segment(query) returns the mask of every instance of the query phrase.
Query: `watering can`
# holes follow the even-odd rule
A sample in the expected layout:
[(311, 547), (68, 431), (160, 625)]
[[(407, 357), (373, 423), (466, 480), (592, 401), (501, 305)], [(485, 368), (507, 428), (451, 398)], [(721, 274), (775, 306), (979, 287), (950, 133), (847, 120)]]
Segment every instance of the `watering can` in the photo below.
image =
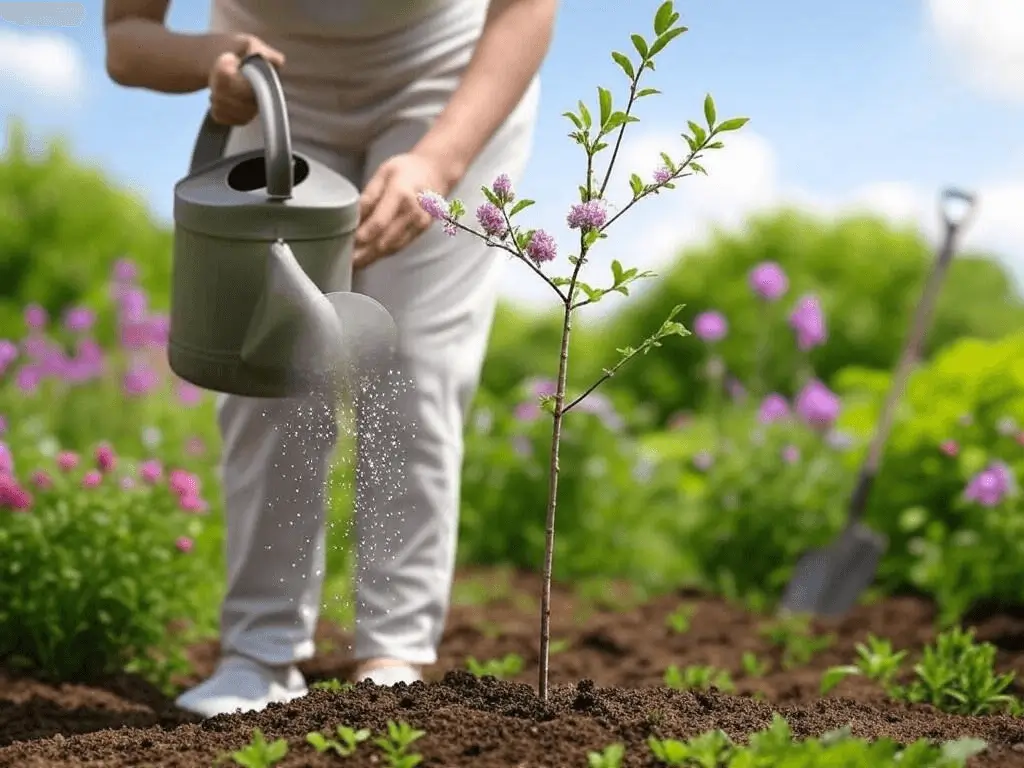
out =
[(387, 310), (372, 298), (351, 292), (353, 239), (358, 222), (358, 189), (349, 181), (317, 160), (293, 149), (283, 89), (275, 68), (259, 54), (244, 59), (239, 70), (253, 86), (264, 140), (264, 148), (224, 157), (231, 128), (216, 123), (207, 112), (195, 144), (188, 176), (175, 184), (174, 242), (168, 360), (176, 375), (202, 388), (228, 394), (268, 398), (301, 396), (322, 387), (341, 387), (379, 365), (395, 350), (398, 328)]

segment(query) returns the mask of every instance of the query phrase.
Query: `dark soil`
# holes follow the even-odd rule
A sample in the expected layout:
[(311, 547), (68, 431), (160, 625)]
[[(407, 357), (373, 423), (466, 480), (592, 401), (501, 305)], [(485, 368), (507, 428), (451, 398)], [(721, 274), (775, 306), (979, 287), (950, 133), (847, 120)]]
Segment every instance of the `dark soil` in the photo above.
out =
[[(774, 711), (786, 716), (797, 736), (817, 735), (848, 724), (858, 736), (945, 740), (971, 736), (988, 740), (991, 749), (970, 763), (979, 768), (1024, 768), (1024, 721), (1004, 716), (969, 718), (945, 715), (928, 707), (891, 703), (869, 683), (850, 679), (822, 700), (818, 688), (824, 668), (853, 660), (854, 645), (870, 633), (890, 638), (898, 648), (918, 648), (933, 637), (933, 611), (926, 602), (911, 598), (890, 599), (859, 608), (843, 621), (816, 628), (835, 637), (831, 645), (795, 667), (785, 668), (782, 650), (760, 631), (771, 623), (721, 601), (686, 592), (633, 605), (610, 591), (597, 600), (584, 600), (560, 589), (555, 593), (553, 622), (558, 651), (552, 658), (552, 698), (545, 708), (535, 696), (537, 614), (533, 579), (492, 573), (463, 577), (433, 682), (388, 690), (364, 684), (344, 692), (314, 691), (306, 698), (256, 714), (220, 717), (201, 723), (179, 711), (153, 687), (127, 677), (100, 685), (51, 685), (0, 672), (0, 765), (27, 768), (50, 766), (210, 766), (222, 753), (245, 746), (257, 726), (270, 738), (286, 737), (292, 750), (281, 766), (347, 765), (357, 767), (384, 765), (375, 747), (366, 744), (348, 760), (318, 756), (305, 742), (306, 733), (346, 725), (380, 731), (389, 720), (401, 720), (427, 732), (414, 746), (429, 768), (473, 766), (552, 768), (586, 766), (586, 753), (617, 741), (627, 745), (627, 767), (653, 766), (644, 743), (649, 735), (682, 739), (717, 727), (740, 739), (769, 724)], [(999, 667), (1024, 675), (1024, 618), (993, 612), (974, 621), (979, 637), (1000, 647)], [(731, 672), (739, 694), (671, 691), (661, 686), (665, 669), (669, 666), (713, 665)], [(303, 668), (310, 681), (347, 677), (347, 635), (325, 623), (320, 632), (321, 655)], [(526, 664), (516, 681), (479, 680), (462, 671), (469, 655), (483, 661), (511, 653), (520, 655)], [(193, 649), (197, 680), (210, 672), (217, 656), (211, 642)], [(666, 626), (666, 617), (685, 604), (694, 610), (688, 631), (679, 634)], [(740, 660), (748, 650), (771, 665), (762, 677), (746, 676)]]

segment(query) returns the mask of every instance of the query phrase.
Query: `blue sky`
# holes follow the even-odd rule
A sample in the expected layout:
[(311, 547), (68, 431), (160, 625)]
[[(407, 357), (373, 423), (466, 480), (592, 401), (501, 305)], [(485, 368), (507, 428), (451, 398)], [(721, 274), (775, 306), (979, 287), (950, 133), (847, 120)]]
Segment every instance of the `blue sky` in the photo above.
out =
[[(721, 115), (749, 115), (751, 125), (708, 163), (711, 178), (695, 180), (627, 220), (608, 248), (629, 251), (624, 260), (655, 266), (682, 244), (701, 238), (711, 224), (738, 225), (750, 211), (792, 201), (827, 214), (862, 205), (896, 218), (909, 218), (934, 231), (933, 198), (941, 186), (954, 183), (979, 190), (982, 204), (970, 244), (993, 249), (1021, 274), (1024, 269), (1024, 80), (1024, 2), (1016, 0), (876, 0), (827, 4), (818, 0), (693, 0), (676, 3), (690, 31), (669, 48), (650, 82), (665, 93), (644, 103), (621, 170), (650, 174), (660, 149), (679, 149), (677, 134), (688, 118), (698, 118), (704, 92), (713, 92)], [(100, 0), (85, 0), (85, 23), (72, 30), (25, 29), (0, 22), (0, 113), (23, 117), (40, 140), (55, 132), (68, 136), (77, 155), (108, 170), (115, 182), (136, 189), (164, 219), (170, 216), (173, 182), (182, 175), (207, 96), (170, 97), (127, 90), (109, 83), (104, 72)], [(562, 0), (554, 44), (543, 70), (542, 110), (533, 157), (520, 188), (538, 201), (536, 223), (559, 230), (579, 176), (580, 160), (560, 113), (580, 97), (592, 99), (597, 83), (622, 87), (622, 76), (608, 58), (610, 49), (628, 49), (628, 32), (648, 30), (658, 0)], [(181, 30), (202, 30), (208, 18), (208, 1), (173, 0), (170, 25)], [(530, 302), (545, 295), (530, 275), (516, 273), (507, 290), (512, 297)]]

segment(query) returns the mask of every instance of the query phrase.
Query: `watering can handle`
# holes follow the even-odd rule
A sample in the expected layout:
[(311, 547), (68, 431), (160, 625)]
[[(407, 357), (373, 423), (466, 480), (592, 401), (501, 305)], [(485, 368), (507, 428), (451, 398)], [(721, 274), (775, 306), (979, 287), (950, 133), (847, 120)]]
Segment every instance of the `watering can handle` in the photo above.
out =
[[(240, 72), (252, 85), (255, 95), (262, 128), (267, 178), (267, 196), (273, 199), (287, 199), (292, 196), (293, 182), (292, 144), (283, 88), (274, 66), (259, 54), (251, 54), (241, 61)], [(232, 127), (215, 122), (208, 110), (196, 140), (190, 164), (190, 174), (223, 158)]]

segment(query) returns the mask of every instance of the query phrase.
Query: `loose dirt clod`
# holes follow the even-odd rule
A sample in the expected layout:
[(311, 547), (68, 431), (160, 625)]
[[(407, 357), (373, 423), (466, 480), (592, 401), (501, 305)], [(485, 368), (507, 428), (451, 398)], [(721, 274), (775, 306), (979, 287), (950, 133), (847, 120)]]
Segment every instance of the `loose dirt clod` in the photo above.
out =
[[(787, 717), (796, 736), (817, 735), (850, 724), (856, 736), (948, 740), (971, 736), (987, 740), (992, 748), (969, 764), (978, 768), (1024, 768), (1024, 721), (1004, 716), (964, 718), (888, 701), (875, 685), (856, 679), (844, 681), (827, 699), (818, 694), (822, 674), (828, 667), (851, 662), (855, 644), (872, 634), (891, 639), (897, 648), (917, 648), (934, 637), (932, 609), (923, 601), (901, 597), (859, 608), (844, 621), (814, 628), (835, 638), (804, 666), (788, 669), (782, 664), (782, 650), (762, 631), (769, 622), (720, 601), (685, 593), (657, 599), (623, 613), (591, 612), (585, 623), (577, 625), (579, 602), (563, 589), (556, 593), (553, 631), (566, 647), (552, 657), (553, 694), (547, 707), (539, 703), (531, 686), (536, 676), (536, 614), (524, 611), (516, 595), (537, 585), (530, 577), (515, 577), (514, 590), (497, 590), (498, 602), (454, 609), (432, 682), (388, 690), (363, 683), (346, 690), (314, 690), (307, 698), (257, 714), (220, 717), (201, 723), (178, 711), (150, 686), (128, 677), (95, 685), (52, 685), (0, 672), (0, 766), (209, 767), (220, 755), (248, 744), (256, 727), (270, 740), (286, 737), (291, 748), (281, 767), (338, 765), (340, 757), (317, 753), (305, 739), (311, 731), (334, 732), (339, 725), (384, 732), (389, 721), (404, 722), (426, 733), (413, 745), (427, 767), (566, 768), (586, 765), (586, 754), (618, 741), (626, 746), (625, 767), (652, 766), (645, 742), (648, 736), (687, 738), (717, 727), (739, 739), (770, 724), (773, 710)], [(999, 668), (1024, 674), (1024, 619), (998, 614), (976, 621), (978, 638), (1000, 646)], [(681, 669), (702, 664), (729, 672), (740, 694), (762, 693), (765, 701), (708, 691), (665, 690), (664, 671), (673, 664)], [(345, 650), (349, 638), (326, 624), (319, 633), (330, 649), (304, 668), (310, 680), (344, 679), (350, 669)], [(466, 670), (466, 658), (498, 659), (514, 653), (523, 659), (522, 671), (512, 680), (479, 679)], [(358, 768), (380, 765), (380, 753), (370, 739), (342, 763)], [(198, 677), (209, 673), (216, 658), (215, 646), (207, 643), (192, 650)], [(675, 632), (665, 620), (684, 603), (694, 607), (687, 632)], [(769, 668), (763, 675), (749, 675), (751, 653)]]

